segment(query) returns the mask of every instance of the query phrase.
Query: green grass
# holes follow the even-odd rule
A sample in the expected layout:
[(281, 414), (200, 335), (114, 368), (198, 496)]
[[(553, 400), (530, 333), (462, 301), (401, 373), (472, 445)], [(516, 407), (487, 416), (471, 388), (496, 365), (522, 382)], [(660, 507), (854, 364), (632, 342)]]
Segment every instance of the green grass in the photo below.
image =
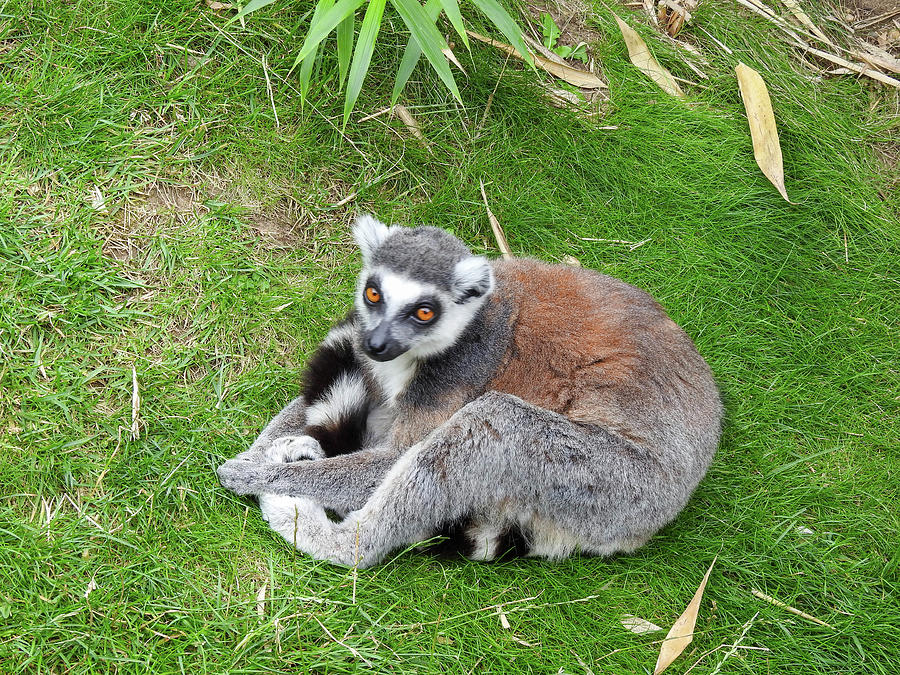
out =
[[(700, 31), (687, 30), (707, 56), (709, 80), (689, 89), (691, 104), (670, 100), (633, 68), (606, 9), (594, 12), (595, 52), (612, 87), (601, 128), (546, 106), (529, 73), (499, 55), (474, 46), (459, 108), (422, 67), (405, 98), (431, 143), (430, 152), (387, 116), (355, 122), (387, 100), (403, 41), (385, 28), (359, 108), (342, 139), (334, 57), (328, 55), (304, 109), (288, 74), (311, 4), (260, 13), (243, 30), (192, 2), (13, 2), (0, 6), (0, 672), (588, 672), (651, 672), (660, 635), (632, 636), (618, 624), (623, 612), (671, 626), (717, 554), (693, 644), (671, 670), (682, 673), (706, 652), (734, 641), (753, 616), (741, 649), (721, 666), (724, 673), (893, 673), (900, 651), (898, 460), (899, 201), (869, 144), (898, 141), (899, 124), (888, 95), (848, 78), (820, 80), (787, 56), (765, 23), (703, 2), (695, 20), (736, 52), (727, 57)], [(407, 552), (358, 575), (301, 557), (267, 529), (252, 504), (223, 491), (213, 468), (242, 449), (296, 389), (305, 358), (350, 301), (357, 258), (346, 229), (353, 210), (366, 209), (394, 222), (422, 222), (449, 227), (479, 251), (496, 254), (477, 184), (481, 178), (515, 252), (552, 261), (568, 256), (650, 290), (694, 338), (719, 378), (729, 414), (725, 435), (713, 467), (683, 515), (636, 555), (549, 563), (531, 560), (478, 564)], [(781, 133), (791, 205), (783, 202), (755, 167), (733, 70), (739, 59), (758, 69), (769, 83)], [(825, 629), (752, 597), (755, 588), (834, 625)], [(643, 28), (660, 60), (683, 78), (696, 76)], [(131, 440), (133, 366), (140, 388), (139, 439)], [(712, 672), (726, 650), (703, 657), (693, 673)], [(502, 604), (512, 629), (503, 630), (494, 606)], [(267, 585), (261, 617), (256, 594)]]

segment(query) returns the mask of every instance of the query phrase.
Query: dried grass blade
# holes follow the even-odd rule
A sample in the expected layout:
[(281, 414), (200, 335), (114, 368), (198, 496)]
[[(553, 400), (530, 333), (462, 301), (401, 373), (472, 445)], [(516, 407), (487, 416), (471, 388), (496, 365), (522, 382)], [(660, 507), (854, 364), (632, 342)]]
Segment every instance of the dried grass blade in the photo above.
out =
[(637, 634), (662, 631), (663, 628), (647, 620), (637, 616), (629, 614), (625, 614), (619, 619), (622, 626), (631, 632)]
[(784, 4), (798, 22), (826, 44), (832, 47), (836, 47), (832, 41), (815, 25), (807, 14), (803, 10), (797, 0), (780, 0)]
[(691, 643), (701, 600), (711, 572), (716, 561), (717, 556), (710, 565), (701, 583), (687, 607), (669, 631), (661, 647), (660, 653), (654, 671), (654, 675), (659, 675), (680, 655), (687, 646)]
[(132, 366), (132, 390), (131, 413), (131, 419), (130, 434), (132, 440), (138, 440), (140, 436), (140, 405), (141, 401), (135, 366)]
[(684, 97), (684, 93), (668, 70), (661, 66), (654, 58), (642, 38), (630, 26), (617, 16), (613, 14), (625, 41), (632, 64), (653, 80), (663, 91), (675, 96)]
[(834, 630), (834, 626), (796, 608), (788, 605), (774, 598), (755, 589), (751, 589), (751, 594), (760, 599), (771, 604), (819, 625), (830, 628)]
[(411, 134), (424, 145), (431, 152), (428, 142), (424, 135), (418, 122), (404, 105), (400, 104), (396, 104), (393, 108), (393, 112), (405, 125)]
[(764, 81), (758, 72), (740, 62), (735, 70), (747, 114), (756, 162), (764, 174), (777, 189), (784, 199), (789, 202), (784, 183), (783, 158), (770, 97)]
[(256, 595), (256, 610), (257, 614), (260, 619), (264, 618), (265, 612), (265, 606), (266, 594), (268, 586), (268, 582), (264, 582), (259, 589)]

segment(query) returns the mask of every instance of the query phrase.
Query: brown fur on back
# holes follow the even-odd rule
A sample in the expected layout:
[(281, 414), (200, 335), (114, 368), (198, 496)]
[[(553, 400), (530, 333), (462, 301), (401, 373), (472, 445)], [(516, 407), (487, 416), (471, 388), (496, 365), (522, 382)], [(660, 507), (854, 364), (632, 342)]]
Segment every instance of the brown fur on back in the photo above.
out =
[[(694, 417), (719, 413), (719, 404), (709, 369), (690, 340), (649, 294), (616, 279), (588, 270), (521, 259), (495, 262), (496, 296), (510, 298), (517, 311), (511, 318), (512, 340), (504, 365), (489, 385), (489, 389), (505, 392), (579, 422), (601, 425), (636, 443), (655, 445), (670, 433), (669, 425), (684, 426)], [(660, 419), (660, 410), (665, 409), (667, 419)]]

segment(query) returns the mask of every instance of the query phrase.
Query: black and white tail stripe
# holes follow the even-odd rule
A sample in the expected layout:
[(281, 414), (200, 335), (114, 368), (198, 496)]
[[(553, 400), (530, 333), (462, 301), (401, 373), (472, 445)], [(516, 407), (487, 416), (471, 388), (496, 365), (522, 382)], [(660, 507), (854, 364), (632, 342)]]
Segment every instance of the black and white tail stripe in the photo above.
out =
[(305, 433), (318, 440), (326, 456), (333, 456), (354, 452), (362, 449), (366, 438), (371, 396), (368, 390), (362, 367), (353, 348), (354, 328), (352, 318), (348, 317), (332, 329), (308, 363), (304, 378), (303, 397), (307, 407)]

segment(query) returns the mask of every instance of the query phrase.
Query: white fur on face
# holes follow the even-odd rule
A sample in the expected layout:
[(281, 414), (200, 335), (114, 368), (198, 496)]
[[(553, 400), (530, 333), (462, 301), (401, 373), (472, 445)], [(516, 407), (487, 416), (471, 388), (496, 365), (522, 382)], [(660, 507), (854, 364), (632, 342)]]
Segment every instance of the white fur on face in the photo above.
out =
[[(423, 283), (382, 268), (363, 269), (357, 291), (357, 306), (363, 319), (363, 327), (369, 331), (382, 321), (394, 322), (406, 320), (398, 314), (420, 299), (427, 297), (440, 299), (441, 309), (434, 329), (413, 337), (408, 351), (393, 360), (385, 362), (368, 361), (369, 368), (377, 380), (389, 403), (393, 403), (415, 374), (417, 363), (421, 360), (439, 354), (455, 344), (483, 303), (486, 296), (472, 298), (459, 305), (450, 294), (430, 284)], [(379, 277), (384, 313), (378, 316), (369, 309), (361, 299), (366, 278), (375, 273)], [(472, 267), (473, 271), (477, 266), (480, 276), (484, 274), (484, 259), (476, 259), (482, 262)]]
[(439, 354), (456, 343), (458, 339), (483, 303), (483, 298), (472, 298), (463, 304), (457, 304), (449, 294), (429, 284), (425, 284), (394, 273), (385, 271), (381, 276), (381, 287), (386, 309), (385, 319), (395, 320), (399, 311), (423, 296), (437, 297), (441, 302), (441, 312), (434, 329), (416, 338), (408, 353), (417, 359), (422, 359)]

